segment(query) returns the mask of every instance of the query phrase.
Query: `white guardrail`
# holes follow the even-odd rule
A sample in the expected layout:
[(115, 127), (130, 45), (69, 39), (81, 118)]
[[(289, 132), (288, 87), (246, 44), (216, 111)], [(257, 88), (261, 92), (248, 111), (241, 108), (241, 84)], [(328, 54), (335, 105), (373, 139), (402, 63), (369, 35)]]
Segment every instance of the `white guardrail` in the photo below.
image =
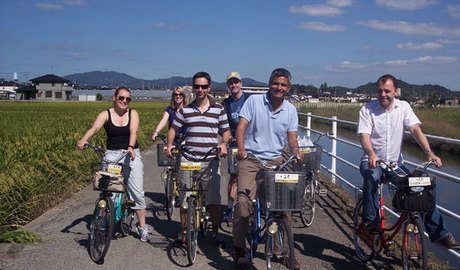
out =
[[(337, 155), (337, 141), (357, 148), (362, 149), (361, 145), (338, 137), (337, 126), (340, 124), (357, 127), (358, 123), (339, 119), (335, 116), (329, 117), (331, 118), (321, 116), (313, 115), (310, 113), (299, 113), (299, 121), (301, 116), (305, 116), (307, 119), (307, 126), (299, 125), (299, 127), (306, 130), (306, 134), (309, 138), (311, 133), (323, 134), (323, 132), (312, 129), (311, 126), (312, 119), (320, 119), (331, 123), (331, 131), (327, 137), (328, 137), (331, 142), (331, 152), (326, 151), (324, 147), (322, 151), (331, 157), (331, 167), (327, 168), (325, 165), (321, 164), (322, 168), (331, 174), (331, 181), (336, 184), (336, 179), (338, 179), (357, 192), (362, 192), (361, 188), (353, 184), (342, 176), (336, 171), (336, 162), (339, 161), (358, 171), (359, 171), (359, 166)], [(428, 168), (428, 170), (431, 174), (439, 176), (455, 183), (460, 184), (460, 177), (442, 172), (436, 169)], [(460, 140), (430, 135), (425, 136), (430, 140), (441, 141), (447, 143), (456, 144), (460, 145)], [(460, 221), (460, 215), (441, 206), (437, 204), (437, 206), (441, 213), (457, 221)], [(444, 249), (448, 252), (460, 259), (460, 253), (450, 249)], [(388, 212), (396, 217), (400, 216), (396, 213), (389, 208), (385, 207)], [(417, 167), (417, 163), (405, 160), (406, 163)], [(359, 174), (360, 180), (363, 177)]]

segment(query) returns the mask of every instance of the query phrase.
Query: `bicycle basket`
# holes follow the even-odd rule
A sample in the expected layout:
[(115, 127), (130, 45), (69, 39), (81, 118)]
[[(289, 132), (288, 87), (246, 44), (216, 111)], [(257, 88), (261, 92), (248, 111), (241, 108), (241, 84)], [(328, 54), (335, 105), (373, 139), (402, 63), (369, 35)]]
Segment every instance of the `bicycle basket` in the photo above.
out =
[(171, 158), (166, 155), (166, 144), (159, 144), (161, 143), (157, 144), (157, 165), (160, 166), (175, 166), (176, 162), (176, 158), (175, 157), (171, 157)]
[(237, 150), (239, 150), (235, 147), (232, 147), (228, 149), (228, 153), (227, 157), (228, 163), (228, 173), (231, 174), (237, 174), (239, 170), (237, 155)]
[(124, 180), (123, 176), (119, 174), (115, 174), (107, 172), (99, 171), (95, 173), (93, 180), (93, 189), (96, 190), (106, 191), (117, 192), (124, 192), (125, 189)]
[(290, 172), (268, 171), (262, 171), (257, 174), (257, 193), (261, 202), (261, 209), (268, 209), (272, 211), (301, 211), (303, 204), (303, 195), (305, 188), (305, 183), (306, 173), (302, 172)]
[(312, 147), (300, 147), (299, 152), (303, 154), (304, 154), (304, 158), (302, 162), (299, 162), (294, 165), (295, 171), (300, 171), (304, 172), (308, 171), (312, 171), (316, 174), (319, 174), (320, 170), (321, 162), (322, 148), (320, 145), (316, 144)]
[(397, 186), (396, 192), (393, 198), (392, 203), (395, 210), (399, 212), (404, 211), (411, 211), (430, 212), (434, 210), (436, 206), (436, 181), (435, 177), (405, 177)]

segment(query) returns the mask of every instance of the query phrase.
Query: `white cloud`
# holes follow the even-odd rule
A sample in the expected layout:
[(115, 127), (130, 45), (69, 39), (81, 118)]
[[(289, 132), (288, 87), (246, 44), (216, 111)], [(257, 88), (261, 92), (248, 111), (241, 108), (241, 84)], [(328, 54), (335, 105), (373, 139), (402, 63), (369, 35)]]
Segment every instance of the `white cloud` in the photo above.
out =
[(401, 10), (413, 10), (422, 9), (430, 5), (435, 5), (438, 1), (436, 0), (375, 0), (378, 5)]
[(289, 12), (295, 14), (305, 14), (311, 16), (336, 16), (342, 14), (341, 10), (335, 7), (324, 5), (305, 5), (301, 6), (290, 6), (288, 9)]
[(349, 6), (353, 4), (352, 0), (327, 0), (328, 4), (339, 7), (344, 7)]
[(454, 63), (458, 61), (458, 59), (454, 57), (446, 56), (422, 56), (424, 57), (419, 57), (414, 59), (404, 60), (392, 60), (384, 62), (385, 65), (390, 66), (416, 66), (437, 65), (445, 65)]
[(460, 5), (448, 5), (447, 7), (447, 11), (449, 15), (451, 18), (460, 19)]
[(369, 68), (375, 65), (376, 64), (368, 63), (356, 63), (348, 61), (343, 61), (338, 64), (339, 65), (331, 66), (327, 66), (326, 65), (325, 70), (329, 71), (340, 72), (344, 72), (352, 70), (364, 70)]
[(298, 25), (298, 28), (310, 30), (325, 32), (336, 32), (345, 31), (346, 28), (340, 25), (331, 25), (320, 22), (306, 22)]
[(47, 3), (36, 3), (35, 6), (36, 8), (44, 10), (56, 10), (63, 9), (63, 5), (59, 4)]
[(395, 46), (399, 49), (406, 50), (435, 50), (443, 48), (443, 44), (434, 42), (428, 42), (419, 44), (415, 44), (411, 42), (407, 42), (409, 43), (401, 44), (397, 44), (397, 46)]
[(163, 22), (156, 22), (158, 23), (154, 23), (153, 26), (154, 28), (163, 29), (172, 30), (176, 30), (180, 28), (180, 25), (171, 24)]
[(444, 26), (439, 26), (435, 24), (431, 23), (417, 23), (415, 24), (403, 21), (388, 21), (372, 20), (364, 21), (358, 22), (358, 24), (372, 29), (381, 30), (406, 34), (412, 35), (433, 36), (440, 36), (452, 38), (456, 38), (460, 37), (460, 27)]
[(85, 6), (87, 4), (86, 0), (65, 0), (62, 2), (66, 5), (71, 6)]

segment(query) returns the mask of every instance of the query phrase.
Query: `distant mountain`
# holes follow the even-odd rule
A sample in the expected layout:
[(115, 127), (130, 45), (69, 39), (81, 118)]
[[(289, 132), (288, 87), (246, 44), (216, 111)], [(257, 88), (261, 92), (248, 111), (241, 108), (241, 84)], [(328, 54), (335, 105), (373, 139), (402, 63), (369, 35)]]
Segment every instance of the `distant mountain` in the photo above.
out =
[[(104, 88), (111, 89), (121, 86), (127, 86), (133, 89), (171, 89), (177, 86), (191, 85), (192, 77), (185, 77), (175, 76), (168, 78), (152, 80), (139, 79), (126, 74), (113, 71), (94, 71), (90, 72), (70, 74), (72, 75), (62, 76), (76, 85), (76, 88), (83, 88), (87, 89), (91, 88), (104, 89)], [(296, 84), (292, 85), (292, 89), (291, 93), (313, 95), (328, 93), (332, 95), (342, 96), (349, 92), (356, 94), (364, 94), (368, 96), (375, 96), (376, 92), (376, 83), (370, 83), (353, 88), (349, 88), (340, 86), (330, 86), (326, 88), (317, 88), (311, 85), (306, 86)], [(447, 97), (458, 96), (459, 93), (438, 85), (421, 85), (409, 84), (398, 79), (398, 85), (401, 90), (403, 98), (410, 99), (417, 97), (427, 97), (435, 93), (441, 97)], [(259, 82), (249, 78), (242, 78), (243, 86), (248, 86), (267, 87), (266, 83)], [(226, 82), (212, 82), (214, 91), (226, 91)]]
[[(126, 86), (135, 89), (171, 89), (177, 86), (191, 85), (192, 77), (186, 77), (174, 76), (169, 78), (152, 80), (148, 80), (136, 78), (124, 73), (120, 73), (112, 71), (94, 71), (90, 72), (70, 74), (63, 77), (69, 80), (77, 86), (77, 88), (105, 88), (112, 89), (119, 86)], [(248, 86), (267, 86), (267, 84), (259, 82), (249, 78), (242, 78), (243, 85)], [(221, 83), (213, 81), (212, 84), (215, 91), (226, 91), (226, 82)]]

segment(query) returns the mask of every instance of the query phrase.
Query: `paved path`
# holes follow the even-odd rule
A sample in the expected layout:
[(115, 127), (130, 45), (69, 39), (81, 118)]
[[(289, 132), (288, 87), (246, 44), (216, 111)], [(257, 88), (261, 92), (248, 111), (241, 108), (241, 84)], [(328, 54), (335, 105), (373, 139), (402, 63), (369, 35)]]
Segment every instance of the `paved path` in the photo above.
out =
[[(96, 265), (88, 256), (88, 227), (97, 193), (89, 186), (27, 225), (27, 228), (37, 232), (44, 236), (46, 240), (39, 244), (35, 245), (0, 244), (0, 269), (112, 269), (175, 269), (188, 265), (184, 251), (171, 245), (179, 230), (178, 213), (176, 212), (174, 221), (168, 221), (162, 208), (162, 196), (163, 186), (160, 176), (163, 169), (156, 167), (156, 148), (153, 147), (143, 152), (145, 171), (145, 188), (148, 208), (147, 223), (154, 228), (148, 243), (141, 243), (136, 235), (113, 240), (103, 265)], [(320, 209), (312, 226), (308, 228), (301, 228), (301, 221), (296, 217), (293, 222), (296, 253), (303, 269), (400, 269), (397, 265), (399, 261), (392, 258), (378, 258), (373, 265), (365, 266), (356, 260), (350, 227), (350, 219), (343, 209), (343, 202), (329, 191), (328, 196), (319, 198)], [(224, 225), (221, 237), (227, 245), (219, 248), (209, 240), (201, 241), (195, 264), (188, 269), (234, 269), (231, 255), (231, 228)], [(253, 269), (264, 269), (264, 262), (262, 258), (263, 245), (260, 245)], [(227, 181), (226, 169), (223, 167), (223, 176), (220, 194), (226, 194), (225, 190)], [(224, 195), (222, 204), (226, 206), (226, 199)]]

